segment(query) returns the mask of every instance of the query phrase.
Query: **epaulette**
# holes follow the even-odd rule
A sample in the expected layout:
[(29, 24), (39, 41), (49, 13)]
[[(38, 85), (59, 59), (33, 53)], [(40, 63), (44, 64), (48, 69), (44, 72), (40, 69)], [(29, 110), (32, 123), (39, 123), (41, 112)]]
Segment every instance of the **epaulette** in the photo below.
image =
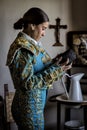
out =
[(32, 41), (30, 42), (23, 37), (19, 37), (17, 38), (16, 38), (14, 42), (12, 43), (14, 44), (11, 44), (7, 57), (7, 60), (6, 65), (10, 65), (12, 62), (17, 52), (22, 48), (24, 48), (30, 51), (32, 54), (37, 55), (38, 55), (39, 51), (38, 45), (37, 47)]

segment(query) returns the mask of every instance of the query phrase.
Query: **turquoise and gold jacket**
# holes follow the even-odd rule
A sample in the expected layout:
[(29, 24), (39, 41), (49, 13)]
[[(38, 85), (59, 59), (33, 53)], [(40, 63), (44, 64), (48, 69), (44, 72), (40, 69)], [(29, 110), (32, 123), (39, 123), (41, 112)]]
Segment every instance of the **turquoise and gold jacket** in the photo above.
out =
[(44, 130), (44, 118), (43, 114), (46, 100), (46, 93), (48, 89), (52, 87), (52, 83), (62, 77), (63, 73), (60, 66), (59, 66), (54, 63), (52, 63), (52, 59), (51, 58), (48, 54), (41, 46), (35, 45), (33, 41), (28, 39), (20, 32), (17, 37), (13, 43), (10, 47), (7, 58), (7, 64), (10, 70), (11, 75), (14, 85), (16, 92), (15, 90), (15, 94), (12, 105), (12, 114), (15, 121), (20, 129), (25, 130)]
[(18, 36), (12, 45), (11, 44), (7, 59), (7, 65), (9, 66), (10, 70), (14, 85), (16, 89), (19, 88), (25, 88), (26, 90), (36, 88), (40, 88), (40, 89), (44, 87), (46, 88), (50, 88), (51, 87), (53, 82), (59, 78), (61, 78), (61, 77), (63, 73), (60, 66), (57, 66), (54, 62), (52, 65), (52, 61), (50, 57), (47, 53), (42, 47), (38, 46), (37, 46), (31, 41), (29, 41), (23, 37), (23, 34), (21, 33), (20, 32)]

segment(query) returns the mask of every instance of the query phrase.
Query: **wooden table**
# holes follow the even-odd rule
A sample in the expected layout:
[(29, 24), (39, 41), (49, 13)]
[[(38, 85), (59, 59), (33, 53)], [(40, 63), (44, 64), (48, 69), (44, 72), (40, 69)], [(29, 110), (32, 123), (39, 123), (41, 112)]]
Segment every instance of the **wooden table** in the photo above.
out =
[(67, 100), (65, 95), (61, 95), (56, 97), (57, 105), (57, 129), (60, 130), (61, 130), (61, 118), (62, 120), (61, 113), (61, 107), (64, 103), (65, 107), (65, 121), (69, 121), (70, 119), (70, 115), (71, 111), (69, 111), (73, 108), (78, 108), (76, 109), (81, 108), (83, 108), (84, 118), (84, 124), (85, 130), (87, 130), (87, 96), (83, 96), (83, 98), (84, 100), (80, 102), (81, 101), (77, 102), (69, 100)]

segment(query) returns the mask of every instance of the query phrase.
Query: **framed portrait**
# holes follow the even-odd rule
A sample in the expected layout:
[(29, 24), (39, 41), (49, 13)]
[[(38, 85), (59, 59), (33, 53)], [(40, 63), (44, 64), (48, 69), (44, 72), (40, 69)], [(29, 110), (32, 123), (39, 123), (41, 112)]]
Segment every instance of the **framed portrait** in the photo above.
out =
[(76, 59), (73, 64), (78, 65), (87, 65), (87, 31), (71, 31), (67, 33), (67, 41), (68, 47), (74, 50), (76, 54)]

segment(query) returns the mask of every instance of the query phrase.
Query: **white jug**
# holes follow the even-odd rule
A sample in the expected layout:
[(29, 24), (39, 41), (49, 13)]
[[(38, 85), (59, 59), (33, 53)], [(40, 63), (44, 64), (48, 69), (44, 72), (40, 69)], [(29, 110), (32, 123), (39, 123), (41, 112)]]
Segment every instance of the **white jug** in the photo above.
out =
[(68, 94), (64, 84), (64, 80), (63, 83), (63, 85), (66, 92), (67, 97), (69, 100), (78, 101), (83, 101), (83, 98), (80, 84), (80, 79), (83, 77), (84, 73), (79, 73), (71, 75), (71, 76), (66, 73), (64, 74), (69, 77), (71, 82), (70, 83), (70, 87), (69, 92)]

